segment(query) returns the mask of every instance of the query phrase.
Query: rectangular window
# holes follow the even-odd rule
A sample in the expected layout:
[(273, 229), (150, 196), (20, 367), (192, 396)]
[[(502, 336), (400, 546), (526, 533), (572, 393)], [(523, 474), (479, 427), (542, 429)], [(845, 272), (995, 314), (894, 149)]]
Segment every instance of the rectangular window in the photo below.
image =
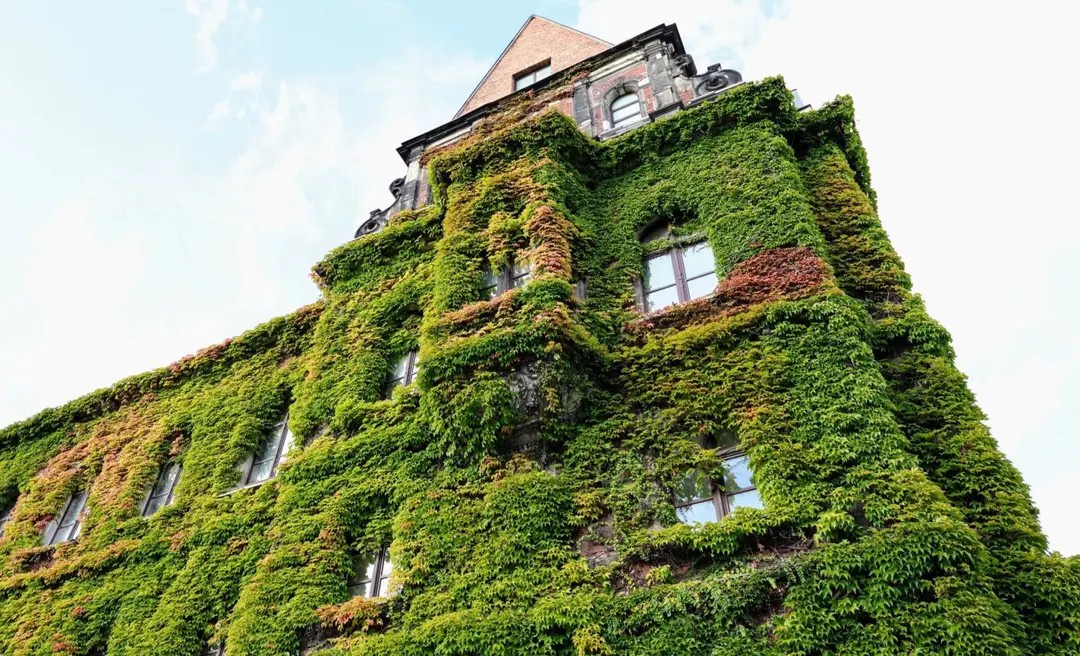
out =
[(645, 261), (645, 278), (642, 285), (644, 308), (647, 313), (655, 312), (672, 305), (709, 296), (714, 292), (718, 282), (714, 256), (708, 243), (703, 241), (691, 245), (679, 247), (648, 256)]
[(725, 505), (728, 512), (740, 507), (762, 508), (763, 506), (758, 492), (751, 480), (751, 475), (747, 455), (737, 455), (724, 460), (725, 470)]
[(715, 522), (740, 507), (763, 508), (762, 502), (756, 488), (752, 482), (747, 456), (743, 454), (735, 454), (723, 459), (725, 470), (724, 482), (722, 486), (718, 486), (701, 470), (693, 470), (685, 474), (676, 488), (674, 505), (678, 519), (681, 523), (694, 525)]
[(529, 86), (551, 75), (551, 68), (550, 59), (528, 70), (521, 72), (514, 76), (514, 90), (516, 91)]
[(265, 481), (275, 476), (280, 465), (284, 462), (285, 456), (291, 448), (293, 441), (293, 437), (288, 426), (288, 416), (276, 425), (267, 436), (254, 457), (244, 484), (248, 485)]
[(527, 260), (514, 258), (507, 267), (496, 274), (489, 269), (485, 271), (483, 285), (481, 289), (481, 298), (487, 300), (492, 299), (510, 290), (525, 286), (531, 279), (531, 263)]
[(350, 595), (354, 597), (383, 597), (390, 596), (389, 579), (392, 571), (392, 567), (387, 548), (379, 552), (354, 556), (353, 567), (353, 574), (349, 581), (348, 588)]
[(415, 380), (417, 375), (420, 362), (418, 351), (413, 350), (404, 356), (396, 365), (394, 371), (386, 389), (385, 398), (389, 398), (396, 387), (411, 385)]
[(181, 472), (181, 465), (177, 463), (171, 463), (162, 468), (157, 479), (152, 487), (143, 507), (142, 516), (147, 517), (154, 514), (163, 507), (171, 503), (174, 491)]
[(81, 514), (85, 507), (88, 494), (86, 490), (80, 490), (71, 495), (56, 525), (46, 537), (46, 545), (53, 545), (76, 539), (81, 532)]

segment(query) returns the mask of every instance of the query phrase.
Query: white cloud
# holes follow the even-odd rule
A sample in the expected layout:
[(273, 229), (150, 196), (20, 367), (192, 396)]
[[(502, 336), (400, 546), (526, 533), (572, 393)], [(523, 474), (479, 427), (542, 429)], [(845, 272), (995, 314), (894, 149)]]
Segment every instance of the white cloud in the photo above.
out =
[(263, 8), (249, 5), (245, 0), (241, 0), (234, 6), (227, 0), (185, 0), (185, 10), (196, 20), (196, 44), (197, 72), (207, 72), (216, 68), (219, 58), (218, 46), (215, 41), (218, 34), (228, 21), (232, 8), (234, 18), (253, 23), (261, 20)]

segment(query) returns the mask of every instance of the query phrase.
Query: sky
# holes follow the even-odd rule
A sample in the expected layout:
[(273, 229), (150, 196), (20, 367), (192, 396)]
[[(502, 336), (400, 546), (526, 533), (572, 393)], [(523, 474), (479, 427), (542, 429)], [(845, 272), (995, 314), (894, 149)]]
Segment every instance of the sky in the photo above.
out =
[(979, 2), (827, 0), (504, 0), (500, 2), (191, 0), (144, 2), (101, 1), (92, 3), (0, 3), (0, 344), (0, 427), (223, 340), (318, 298), (309, 268), (331, 249), (347, 240), (361, 219), (392, 201), (386, 186), (405, 171), (394, 149), (402, 141), (449, 120), (530, 13), (540, 14), (616, 43), (661, 23), (676, 23), (700, 68), (719, 61), (751, 80), (781, 73), (815, 107), (839, 94), (853, 95), (884, 225), (932, 314), (952, 333), (958, 359), (1002, 448), (1029, 482), (1053, 550), (1080, 554), (1080, 526), (1072, 506), (1080, 491), (1080, 441), (1072, 438), (1080, 394), (1080, 262), (1073, 253), (1080, 230), (1080, 203), (1075, 192), (1080, 137), (1074, 127), (1078, 97), (1073, 68), (1080, 55), (1068, 4), (1046, 0)]

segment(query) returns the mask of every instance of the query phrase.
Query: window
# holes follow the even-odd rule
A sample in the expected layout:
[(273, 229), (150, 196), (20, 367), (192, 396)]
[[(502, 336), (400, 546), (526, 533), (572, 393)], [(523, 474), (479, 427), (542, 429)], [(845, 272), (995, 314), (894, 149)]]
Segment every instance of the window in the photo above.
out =
[(0, 516), (0, 537), (3, 537), (6, 525), (10, 520), (15, 506), (15, 502), (12, 502), (3, 512)]
[(647, 257), (645, 263), (645, 278), (643, 282), (643, 304), (646, 312), (654, 312), (674, 304), (701, 298), (712, 294), (717, 284), (717, 280), (714, 256), (708, 244), (703, 241), (687, 246), (676, 247)]
[(637, 93), (633, 91), (629, 91), (615, 98), (610, 107), (611, 111), (611, 126), (613, 129), (629, 125), (638, 121), (641, 117), (641, 108)]
[(354, 557), (353, 563), (354, 567), (353, 574), (349, 581), (348, 589), (351, 597), (385, 597), (390, 595), (389, 579), (392, 569), (387, 548), (377, 553), (358, 555)]
[(414, 350), (404, 356), (397, 364), (395, 368), (386, 390), (385, 397), (389, 398), (393, 390), (399, 386), (406, 386), (412, 384), (415, 380), (417, 375), (420, 362), (418, 352)]
[(142, 516), (147, 517), (154, 514), (163, 507), (171, 503), (174, 491), (181, 472), (181, 465), (177, 463), (170, 463), (162, 468), (143, 505)]
[(224, 643), (216, 643), (208, 641), (205, 644), (203, 652), (203, 656), (226, 656), (226, 653)]
[(485, 272), (485, 276), (482, 288), (482, 298), (491, 299), (511, 289), (523, 287), (531, 278), (531, 264), (526, 260), (520, 260), (514, 259), (506, 269), (496, 274), (489, 269)]
[(249, 485), (265, 481), (275, 476), (280, 465), (284, 460), (293, 443), (293, 436), (288, 427), (288, 415), (286, 418), (274, 426), (254, 456), (244, 484)]
[(86, 490), (80, 490), (71, 495), (57, 523), (46, 529), (45, 540), (45, 545), (53, 545), (76, 539), (81, 531), (81, 514), (85, 507), (88, 495)]
[(686, 524), (698, 524), (714, 522), (740, 507), (762, 508), (762, 501), (752, 481), (747, 457), (743, 454), (734, 454), (724, 459), (725, 472), (723, 485), (716, 485), (703, 471), (695, 470), (687, 473), (679, 483), (676, 489), (675, 507), (677, 516), (680, 522)]
[(551, 68), (550, 59), (533, 68), (522, 72), (514, 76), (514, 90), (516, 91), (529, 86), (551, 75)]

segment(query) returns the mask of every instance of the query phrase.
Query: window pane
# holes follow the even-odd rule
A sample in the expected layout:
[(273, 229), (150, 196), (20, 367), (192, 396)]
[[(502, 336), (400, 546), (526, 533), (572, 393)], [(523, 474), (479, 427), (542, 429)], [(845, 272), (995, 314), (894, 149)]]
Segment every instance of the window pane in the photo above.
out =
[(699, 470), (692, 470), (683, 476), (678, 485), (675, 491), (675, 501), (676, 505), (680, 505), (707, 498), (711, 498), (712, 494), (712, 488), (711, 479), (703, 472)]
[(515, 79), (515, 90), (519, 90), (531, 84), (531, 74), (527, 74), (519, 77)]
[(531, 269), (531, 263), (527, 260), (523, 261), (515, 261), (512, 268), (512, 277), (516, 278), (530, 275)]
[(257, 462), (266, 461), (274, 461), (276, 458), (283, 428), (284, 421), (275, 425), (271, 431), (266, 436), (255, 459)]
[(646, 292), (674, 285), (675, 281), (674, 267), (669, 253), (664, 253), (660, 255), (651, 257), (646, 260), (646, 273), (645, 288)]
[(294, 441), (294, 437), (286, 422), (284, 428), (284, 432), (282, 438), (282, 443), (277, 460), (277, 464), (279, 465), (285, 461), (287, 456), (293, 447)]
[(728, 496), (728, 501), (729, 507), (733, 510), (740, 507), (764, 508), (757, 489), (753, 489), (743, 492)]
[(537, 70), (533, 75), (535, 81), (538, 81), (550, 76), (551, 74), (551, 66), (547, 65)]
[(646, 310), (649, 312), (654, 312), (664, 308), (678, 303), (677, 289), (673, 286), (666, 289), (650, 293), (646, 296)]
[(682, 252), (684, 267), (687, 278), (694, 278), (706, 273), (714, 272), (716, 268), (715, 261), (711, 248), (705, 241), (683, 249)]
[(72, 525), (76, 522), (79, 514), (82, 510), (86, 499), (86, 491), (79, 491), (74, 494), (68, 504), (60, 521), (59, 526), (66, 527)]
[(349, 591), (354, 596), (369, 596), (372, 592), (371, 585), (375, 575), (376, 563), (376, 554), (369, 553), (353, 555), (353, 573), (349, 581)]
[(634, 106), (629, 106), (613, 111), (612, 116), (613, 124), (617, 125), (624, 122), (640, 117), (640, 111), (638, 107)]
[(612, 103), (611, 108), (613, 113), (617, 110), (636, 105), (638, 100), (636, 93), (626, 93), (616, 98)]
[(248, 482), (253, 483), (261, 482), (269, 479), (273, 470), (274, 462), (273, 460), (265, 460), (267, 461), (255, 462), (252, 467)]
[(694, 299), (706, 297), (714, 293), (717, 285), (717, 279), (715, 274), (709, 274), (687, 281), (687, 285), (688, 299)]
[(495, 297), (498, 293), (498, 277), (491, 271), (487, 269), (484, 273), (484, 277), (482, 285), (482, 297), (490, 299)]
[(394, 369), (392, 380), (396, 381), (405, 379), (408, 372), (409, 354), (407, 354), (397, 362)]
[(714, 522), (718, 520), (715, 503), (710, 499), (690, 505), (681, 507), (676, 509), (677, 516), (679, 521), (684, 524), (701, 524)]
[(730, 458), (724, 460), (724, 465), (726, 469), (725, 478), (725, 485), (727, 490), (732, 491), (745, 488), (752, 487), (751, 476), (747, 456), (741, 455), (736, 457)]
[(167, 496), (151, 496), (148, 500), (143, 515), (148, 516), (152, 515), (165, 505)]

